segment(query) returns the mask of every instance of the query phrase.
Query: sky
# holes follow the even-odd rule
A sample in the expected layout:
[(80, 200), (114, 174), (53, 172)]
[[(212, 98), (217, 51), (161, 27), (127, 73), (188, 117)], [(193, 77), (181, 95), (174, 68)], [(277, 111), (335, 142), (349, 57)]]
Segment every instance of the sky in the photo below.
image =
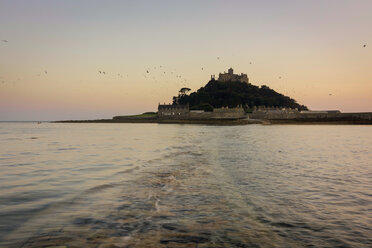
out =
[(158, 103), (169, 103), (182, 86), (197, 90), (208, 82), (212, 74), (217, 75), (232, 67), (236, 73), (247, 73), (251, 83), (258, 86), (265, 85), (293, 98), (313, 110), (340, 110), (344, 112), (372, 112), (372, 0), (262, 0), (258, 1), (166, 0), (105, 1), (85, 0), (44, 1), (40, 0), (0, 0), (0, 121), (88, 119), (110, 118), (116, 115), (136, 114), (148, 111), (156, 111)]

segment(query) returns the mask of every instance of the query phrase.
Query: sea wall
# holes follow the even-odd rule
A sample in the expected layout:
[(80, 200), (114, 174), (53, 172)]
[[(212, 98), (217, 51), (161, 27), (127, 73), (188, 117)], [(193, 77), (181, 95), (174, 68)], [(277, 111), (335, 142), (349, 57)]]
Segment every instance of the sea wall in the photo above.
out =
[(325, 114), (319, 113), (301, 113), (296, 119), (300, 121), (338, 121), (340, 122), (345, 121), (356, 122), (361, 121), (361, 123), (372, 123), (372, 112), (364, 112), (362, 113), (323, 113)]
[(346, 113), (322, 112), (318, 111), (314, 112), (303, 112), (283, 110), (272, 110), (270, 111), (255, 111), (251, 114), (249, 114), (249, 118), (254, 119), (274, 120), (283, 121), (307, 122), (337, 122), (344, 123), (351, 122), (349, 123), (372, 124), (372, 112), (352, 113)]
[(249, 118), (256, 119), (292, 119), (297, 118), (300, 116), (300, 112), (294, 109), (285, 109), (281, 110), (279, 109), (275, 109), (273, 110), (257, 111), (253, 111), (253, 113), (249, 114)]
[(225, 107), (227, 108), (222, 107), (224, 108), (215, 108), (214, 107), (213, 112), (191, 111), (190, 110), (189, 114), (188, 118), (191, 119), (238, 119), (246, 117), (245, 114), (244, 110), (242, 107), (230, 108)]

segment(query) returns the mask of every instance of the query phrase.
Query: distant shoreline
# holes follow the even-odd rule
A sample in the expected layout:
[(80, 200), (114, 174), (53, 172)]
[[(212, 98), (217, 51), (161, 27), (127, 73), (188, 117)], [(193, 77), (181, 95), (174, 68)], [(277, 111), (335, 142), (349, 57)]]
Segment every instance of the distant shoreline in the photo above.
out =
[(53, 121), (50, 123), (146, 123), (169, 124), (193, 124), (216, 125), (247, 125), (251, 124), (274, 125), (286, 124), (297, 125), (372, 125), (372, 120), (347, 120), (307, 119), (278, 119), (274, 120), (256, 119), (226, 119), (204, 120), (176, 120), (164, 119), (166, 120), (158, 119), (133, 119), (124, 119), (118, 120), (108, 119), (86, 120), (71, 120)]
[(146, 123), (169, 124), (197, 124), (218, 125), (238, 125), (257, 124), (261, 124), (265, 121), (261, 120), (238, 119), (225, 119), (203, 120), (176, 120), (168, 119), (141, 119), (130, 118), (126, 119), (122, 119), (118, 120), (110, 119), (85, 120), (75, 120), (55, 121), (51, 123)]

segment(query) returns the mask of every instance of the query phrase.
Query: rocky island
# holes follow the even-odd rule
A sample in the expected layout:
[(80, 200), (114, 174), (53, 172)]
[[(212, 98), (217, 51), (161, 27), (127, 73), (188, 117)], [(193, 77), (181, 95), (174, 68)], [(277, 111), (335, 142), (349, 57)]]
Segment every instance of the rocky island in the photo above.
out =
[(191, 89), (187, 88), (181, 88), (177, 96), (174, 96), (171, 104), (158, 104), (158, 112), (147, 112), (140, 115), (126, 116), (116, 116), (111, 119), (64, 121), (57, 122), (89, 122), (112, 123), (184, 123), (228, 125), (240, 125), (256, 123), (269, 124), (292, 124), (308, 123), (341, 124), (372, 124), (372, 112), (358, 113), (342, 113), (337, 110), (310, 111), (306, 106), (299, 104), (296, 100), (277, 92), (265, 85), (257, 86), (250, 83), (247, 74), (235, 74), (231, 67), (227, 73), (220, 73), (218, 79), (215, 79), (215, 75), (211, 75), (211, 79), (205, 86), (190, 94)]

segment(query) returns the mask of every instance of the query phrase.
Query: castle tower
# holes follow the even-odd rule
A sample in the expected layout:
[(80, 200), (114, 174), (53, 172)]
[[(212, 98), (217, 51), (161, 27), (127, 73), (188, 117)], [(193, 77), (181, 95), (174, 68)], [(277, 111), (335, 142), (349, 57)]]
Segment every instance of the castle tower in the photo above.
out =
[(218, 81), (222, 82), (237, 81), (244, 83), (249, 83), (249, 78), (248, 80), (247, 74), (245, 74), (241, 73), (241, 75), (235, 74), (232, 68), (229, 68), (228, 71), (228, 73), (220, 73), (219, 76)]

